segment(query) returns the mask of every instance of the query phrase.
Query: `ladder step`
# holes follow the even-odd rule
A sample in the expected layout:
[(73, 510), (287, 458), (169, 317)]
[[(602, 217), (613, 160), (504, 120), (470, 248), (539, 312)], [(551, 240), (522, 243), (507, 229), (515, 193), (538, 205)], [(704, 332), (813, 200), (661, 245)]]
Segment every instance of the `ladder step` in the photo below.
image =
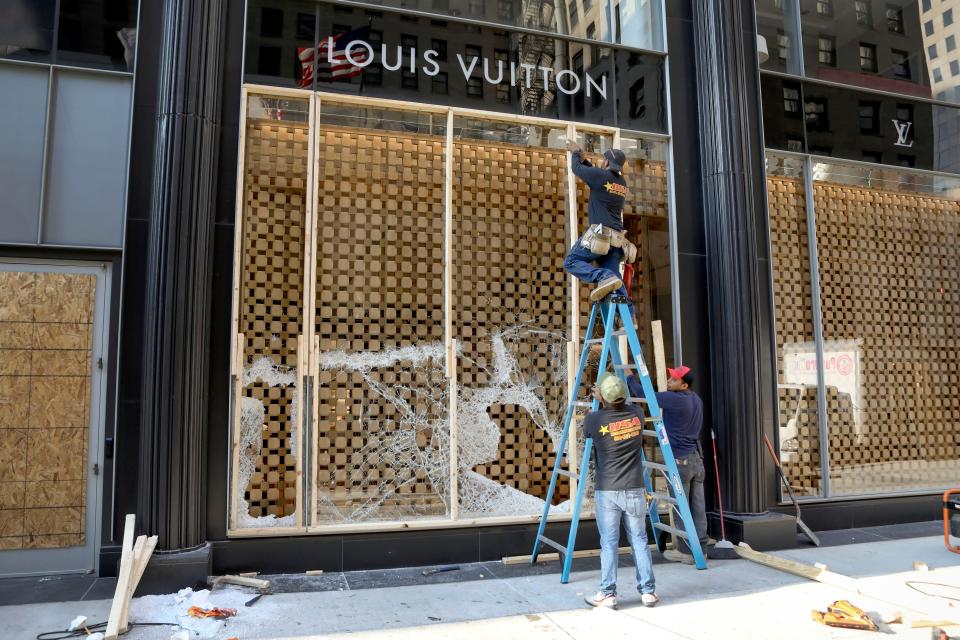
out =
[(645, 436), (654, 438), (658, 438), (657, 434), (655, 431), (651, 430), (643, 430), (642, 433)]
[(633, 404), (647, 404), (647, 402), (646, 398), (627, 397), (627, 402)]
[(652, 523), (653, 528), (670, 533), (681, 538), (685, 539), (689, 538), (688, 534), (684, 531), (659, 522), (654, 522), (656, 523)]
[(668, 467), (662, 464), (648, 461), (644, 461), (642, 465), (646, 468), (660, 471), (669, 474), (669, 470)]
[(598, 344), (603, 342), (605, 340), (602, 338), (595, 338), (591, 339), (584, 340), (584, 344)]
[(551, 547), (555, 549), (561, 553), (561, 554), (566, 555), (567, 551), (566, 547), (550, 539), (542, 535), (538, 537), (538, 541)]
[(679, 504), (677, 500), (673, 497), (669, 495), (656, 492), (649, 492), (653, 499), (659, 502), (666, 502), (672, 504)]
[(615, 364), (614, 369), (632, 370), (636, 370), (639, 368), (635, 365), (631, 364)]
[(574, 403), (573, 403), (575, 407), (581, 407), (592, 408), (593, 406), (593, 402), (591, 401), (574, 401)]
[(556, 471), (557, 475), (564, 476), (573, 479), (579, 479), (579, 475), (571, 471), (564, 469), (559, 469)]

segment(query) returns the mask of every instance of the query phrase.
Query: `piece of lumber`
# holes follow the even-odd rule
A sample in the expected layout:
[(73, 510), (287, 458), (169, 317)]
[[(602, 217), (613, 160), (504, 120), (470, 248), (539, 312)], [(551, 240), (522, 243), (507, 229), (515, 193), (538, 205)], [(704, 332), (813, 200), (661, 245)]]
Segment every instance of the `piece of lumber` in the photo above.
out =
[(121, 560), (118, 575), (118, 580), (108, 620), (105, 640), (117, 640), (121, 629), (120, 624), (123, 615), (123, 611), (128, 601), (129, 584), (132, 578), (133, 564), (133, 540), (135, 524), (135, 514), (126, 515), (121, 551)]
[(236, 575), (226, 575), (215, 578), (214, 584), (219, 584), (224, 583), (250, 587), (260, 589), (268, 589), (270, 586), (270, 581), (266, 580), (240, 576)]
[[(529, 563), (530, 559), (530, 554), (525, 555), (502, 557), (502, 563), (506, 565)], [(575, 550), (572, 557), (576, 558), (596, 557), (600, 555), (600, 549), (594, 549), (590, 550)], [(559, 560), (559, 553), (544, 553), (538, 554), (537, 562), (547, 562)], [(618, 554), (625, 554), (630, 553), (632, 547), (626, 546), (618, 548)], [(651, 544), (647, 546), (652, 550), (656, 550), (656, 544)]]
[(856, 579), (818, 567), (756, 551), (742, 541), (736, 548), (737, 553), (742, 558), (776, 569), (816, 581), (846, 589), (859, 593), (858, 583)]
[(312, 576), (316, 576), (323, 575), (325, 571), (321, 570), (307, 570), (304, 575)]
[(237, 574), (238, 576), (243, 577), (253, 578), (259, 575), (259, 572), (243, 572), (245, 573), (241, 573)]
[(661, 320), (655, 320), (651, 322), (651, 327), (653, 340), (654, 362), (654, 366), (656, 374), (657, 390), (661, 392), (667, 391), (667, 378), (664, 342), (662, 324)]
[(120, 609), (118, 628), (119, 633), (123, 633), (128, 629), (127, 620), (130, 601), (136, 588), (136, 585), (139, 580), (138, 570), (139, 562), (144, 550), (147, 538), (145, 535), (137, 536), (132, 552), (130, 575), (130, 579), (127, 584), (123, 605)]

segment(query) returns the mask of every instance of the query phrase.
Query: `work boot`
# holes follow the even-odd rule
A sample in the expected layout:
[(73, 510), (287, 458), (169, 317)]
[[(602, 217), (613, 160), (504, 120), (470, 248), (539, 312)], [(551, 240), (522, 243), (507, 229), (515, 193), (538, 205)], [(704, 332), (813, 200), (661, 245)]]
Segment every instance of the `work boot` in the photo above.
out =
[(647, 594), (642, 594), (641, 599), (642, 605), (645, 607), (654, 607), (659, 603), (659, 598), (653, 593), (649, 593)]
[(601, 300), (614, 291), (622, 287), (623, 283), (619, 277), (611, 276), (599, 282), (597, 287), (590, 293), (590, 302), (596, 302)]
[(605, 595), (601, 592), (598, 592), (592, 596), (588, 596), (584, 599), (586, 603), (594, 607), (603, 607), (613, 609), (617, 609), (617, 599), (615, 594)]

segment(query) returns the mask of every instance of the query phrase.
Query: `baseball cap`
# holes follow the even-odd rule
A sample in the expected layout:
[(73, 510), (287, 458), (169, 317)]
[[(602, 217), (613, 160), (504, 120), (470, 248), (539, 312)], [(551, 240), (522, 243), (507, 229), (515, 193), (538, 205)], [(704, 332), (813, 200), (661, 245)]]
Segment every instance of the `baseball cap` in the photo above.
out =
[(628, 393), (626, 385), (620, 377), (610, 372), (604, 372), (597, 381), (597, 387), (599, 388), (601, 396), (606, 403), (615, 403), (625, 401)]
[(604, 152), (604, 157), (609, 163), (609, 169), (616, 171), (622, 171), (626, 161), (625, 155), (621, 149), (609, 149)]

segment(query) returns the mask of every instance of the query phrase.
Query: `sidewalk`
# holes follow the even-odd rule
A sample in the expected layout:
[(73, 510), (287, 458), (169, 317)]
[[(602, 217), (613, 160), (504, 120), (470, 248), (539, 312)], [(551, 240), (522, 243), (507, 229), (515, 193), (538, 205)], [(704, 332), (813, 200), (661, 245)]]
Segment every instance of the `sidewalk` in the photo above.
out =
[[(928, 537), (780, 551), (776, 555), (808, 563), (822, 562), (836, 572), (860, 579), (879, 600), (783, 573), (745, 560), (713, 561), (707, 572), (676, 564), (657, 564), (655, 568), (661, 604), (653, 610), (641, 607), (631, 568), (623, 558), (619, 574), (621, 605), (619, 611), (593, 610), (583, 603), (583, 596), (595, 591), (599, 574), (596, 559), (578, 563), (568, 585), (560, 585), (557, 562), (542, 568), (490, 564), (462, 565), (460, 571), (437, 574), (400, 587), (414, 571), (381, 572), (366, 576), (372, 588), (350, 588), (351, 580), (338, 573), (309, 582), (290, 575), (272, 578), (276, 591), (323, 587), (320, 591), (267, 594), (250, 608), (242, 605), (254, 592), (231, 588), (215, 590), (208, 599), (217, 606), (236, 606), (240, 611), (218, 631), (208, 626), (203, 629), (215, 640), (269, 638), (353, 638), (357, 639), (442, 638), (548, 639), (647, 638), (715, 640), (722, 638), (792, 639), (869, 637), (868, 632), (824, 627), (811, 620), (811, 609), (823, 609), (836, 599), (848, 599), (868, 612), (886, 613), (901, 607), (948, 607), (950, 600), (923, 595), (904, 585), (907, 580), (942, 583), (956, 588), (937, 587), (945, 595), (960, 599), (960, 556), (947, 552), (940, 537)], [(74, 616), (84, 614), (92, 621), (106, 620), (110, 600), (0, 607), (0, 625), (6, 638), (27, 640), (42, 632), (65, 627)], [(175, 604), (172, 595), (136, 598), (130, 615), (133, 622), (174, 622), (186, 603)], [(135, 628), (125, 637), (131, 640), (167, 640), (173, 632), (172, 626)], [(930, 630), (892, 625), (884, 631), (897, 638), (930, 638)], [(925, 561), (931, 571), (913, 572), (914, 561)], [(960, 636), (960, 627), (949, 631)]]

